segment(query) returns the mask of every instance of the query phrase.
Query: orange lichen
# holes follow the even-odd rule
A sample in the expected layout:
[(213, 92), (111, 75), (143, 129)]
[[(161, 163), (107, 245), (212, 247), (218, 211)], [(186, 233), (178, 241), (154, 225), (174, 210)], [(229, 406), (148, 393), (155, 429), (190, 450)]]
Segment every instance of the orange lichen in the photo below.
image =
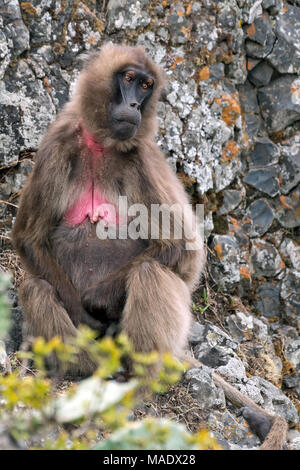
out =
[(32, 15), (37, 15), (37, 11), (33, 5), (29, 2), (21, 2), (20, 5), (23, 11), (24, 10), (27, 14)]
[(219, 258), (222, 259), (222, 246), (220, 244), (216, 244), (214, 247), (215, 250)]
[(256, 32), (256, 29), (254, 23), (252, 24), (248, 27), (246, 31), (249, 36), (253, 36)]
[(294, 94), (298, 97), (300, 97), (300, 91), (299, 86), (296, 85), (295, 87), (294, 83), (290, 88), (290, 92)]
[(210, 72), (209, 67), (205, 66), (200, 70), (199, 75), (199, 80), (202, 81), (209, 79), (210, 75)]
[(88, 44), (92, 44), (96, 42), (97, 40), (97, 38), (93, 35), (91, 34), (87, 42)]
[(262, 250), (264, 250), (269, 247), (267, 247), (262, 243), (255, 241), (257, 242), (253, 242), (253, 246), (254, 245), (258, 248)]
[(222, 114), (222, 118), (225, 123), (229, 126), (233, 126), (241, 112), (240, 106), (234, 94), (228, 95), (230, 96), (224, 95), (222, 97), (223, 101), (227, 102), (227, 104), (223, 109)]
[(256, 65), (255, 62), (253, 62), (249, 60), (248, 61), (247, 66), (247, 70), (249, 71)]
[(235, 141), (230, 141), (225, 147), (222, 152), (222, 154), (221, 163), (225, 163), (227, 165), (231, 162), (229, 161), (235, 160), (239, 152), (239, 147), (236, 143)]
[(181, 17), (184, 15), (184, 12), (182, 11), (178, 11), (177, 14), (180, 18)]
[(293, 200), (294, 198), (296, 202), (297, 201), (299, 200), (299, 196), (296, 192), (292, 192), (291, 197), (292, 195)]
[(177, 57), (173, 63), (171, 67), (171, 69), (175, 69), (178, 64), (185, 61), (184, 57)]
[(81, 3), (81, 5), (87, 14), (91, 14), (92, 13), (90, 9), (89, 10), (88, 6), (83, 3)]
[(240, 269), (240, 273), (243, 278), (250, 279), (250, 272), (247, 266), (242, 266)]
[(188, 40), (189, 39), (191, 38), (191, 33), (192, 25), (191, 23), (188, 27), (182, 26), (180, 30), (180, 32), (184, 34)]
[(165, 0), (163, 0), (162, 3), (162, 4), (165, 8), (167, 5), (167, 1)]
[(293, 205), (292, 207), (289, 203), (288, 205), (287, 198), (288, 197), (281, 195), (279, 198), (281, 203), (284, 208), (289, 209), (293, 209)]
[(229, 220), (230, 223), (232, 224), (234, 232), (239, 231), (237, 230), (241, 229), (241, 226), (237, 219), (236, 219), (232, 217), (230, 217)]
[(186, 15), (189, 15), (191, 12), (192, 8), (192, 4), (190, 3), (189, 3), (186, 10)]

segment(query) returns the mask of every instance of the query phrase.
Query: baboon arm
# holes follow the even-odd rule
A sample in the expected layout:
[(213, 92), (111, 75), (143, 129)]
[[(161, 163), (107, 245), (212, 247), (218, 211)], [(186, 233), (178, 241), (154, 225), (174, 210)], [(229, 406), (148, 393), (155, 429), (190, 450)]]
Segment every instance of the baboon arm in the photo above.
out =
[[(248, 397), (243, 394), (230, 384), (223, 379), (220, 375), (213, 371), (212, 375), (215, 385), (216, 385), (222, 388), (227, 399), (233, 404), (238, 407), (242, 407), (241, 411), (244, 417), (248, 422), (254, 433), (258, 435), (263, 442), (262, 446), (259, 448), (262, 450), (280, 450), (284, 449), (287, 436), (287, 424), (283, 417), (272, 415), (267, 412)], [(202, 367), (202, 363), (192, 357), (187, 353), (184, 358), (189, 364), (192, 367)]]
[(49, 242), (51, 231), (60, 220), (65, 209), (62, 201), (67, 200), (67, 194), (63, 193), (68, 177), (68, 166), (66, 162), (66, 156), (59, 148), (53, 149), (50, 144), (47, 148), (43, 143), (37, 155), (37, 161), (33, 171), (23, 191), (16, 219), (12, 233), (12, 237), (15, 248), (28, 272), (47, 281), (52, 285), (75, 325), (79, 323), (80, 315), (83, 310), (80, 300), (74, 288), (61, 267), (54, 258), (51, 252), (51, 247)]

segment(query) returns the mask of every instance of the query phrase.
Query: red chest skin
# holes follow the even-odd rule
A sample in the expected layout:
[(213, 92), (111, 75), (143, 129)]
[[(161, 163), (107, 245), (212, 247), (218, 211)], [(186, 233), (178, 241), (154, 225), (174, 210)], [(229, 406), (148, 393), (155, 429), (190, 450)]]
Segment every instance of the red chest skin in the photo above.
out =
[(96, 223), (99, 219), (103, 219), (108, 224), (116, 224), (119, 222), (119, 218), (114, 206), (104, 199), (99, 188), (94, 187), (93, 170), (97, 161), (97, 160), (103, 157), (104, 150), (99, 143), (97, 143), (94, 137), (86, 131), (83, 126), (79, 123), (81, 134), (79, 138), (81, 142), (85, 144), (89, 151), (83, 158), (89, 158), (91, 161), (91, 174), (90, 179), (86, 184), (86, 188), (80, 195), (78, 199), (65, 214), (64, 218), (68, 225), (73, 226), (79, 225), (88, 217), (92, 223)]

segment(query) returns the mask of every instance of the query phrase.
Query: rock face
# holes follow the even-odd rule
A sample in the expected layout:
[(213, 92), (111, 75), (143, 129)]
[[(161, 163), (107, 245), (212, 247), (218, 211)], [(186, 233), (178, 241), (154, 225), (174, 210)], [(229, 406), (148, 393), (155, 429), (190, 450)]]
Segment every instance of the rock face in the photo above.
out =
[[(32, 158), (44, 133), (72, 92), (85, 55), (109, 40), (144, 46), (153, 59), (163, 67), (169, 80), (159, 108), (157, 141), (171, 166), (182, 175), (193, 200), (203, 200), (209, 249), (209, 269), (216, 285), (227, 294), (239, 294), (252, 310), (270, 322), (270, 331), (276, 332), (279, 327), (297, 329), (300, 323), (299, 277), (300, 213), (300, 2), (296, 0), (232, 0), (199, 2), (136, 0), (84, 1), (0, 0), (0, 167), (1, 175), (0, 200), (11, 204), (0, 203), (0, 233), (7, 237), (15, 215), (15, 203), (26, 178), (32, 168)], [(224, 367), (223, 358), (232, 358), (225, 376), (236, 368), (237, 374), (242, 374), (242, 368), (237, 367), (235, 348), (229, 355), (222, 350), (223, 345), (210, 346), (210, 357), (217, 363), (206, 367)], [(299, 361), (293, 344), (290, 355), (299, 375)], [(215, 412), (223, 414), (229, 430), (232, 417), (219, 408)], [(208, 382), (206, 371), (200, 380)]]

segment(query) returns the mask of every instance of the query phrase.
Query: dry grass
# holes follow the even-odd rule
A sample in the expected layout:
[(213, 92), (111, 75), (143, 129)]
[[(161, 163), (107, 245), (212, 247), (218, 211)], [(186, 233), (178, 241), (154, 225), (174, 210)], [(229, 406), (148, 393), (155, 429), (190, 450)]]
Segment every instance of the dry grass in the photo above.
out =
[(147, 401), (144, 407), (135, 409), (134, 414), (136, 419), (141, 419), (148, 415), (152, 415), (158, 417), (166, 417), (176, 422), (183, 423), (192, 434), (202, 428), (207, 428), (207, 423), (208, 413), (199, 408), (199, 401), (191, 396), (186, 385), (180, 383), (173, 386), (164, 394), (158, 394), (150, 400)]
[(14, 287), (18, 287), (22, 281), (24, 277), (24, 272), (21, 266), (19, 257), (16, 253), (12, 248), (6, 248), (0, 247), (0, 269), (11, 274)]

